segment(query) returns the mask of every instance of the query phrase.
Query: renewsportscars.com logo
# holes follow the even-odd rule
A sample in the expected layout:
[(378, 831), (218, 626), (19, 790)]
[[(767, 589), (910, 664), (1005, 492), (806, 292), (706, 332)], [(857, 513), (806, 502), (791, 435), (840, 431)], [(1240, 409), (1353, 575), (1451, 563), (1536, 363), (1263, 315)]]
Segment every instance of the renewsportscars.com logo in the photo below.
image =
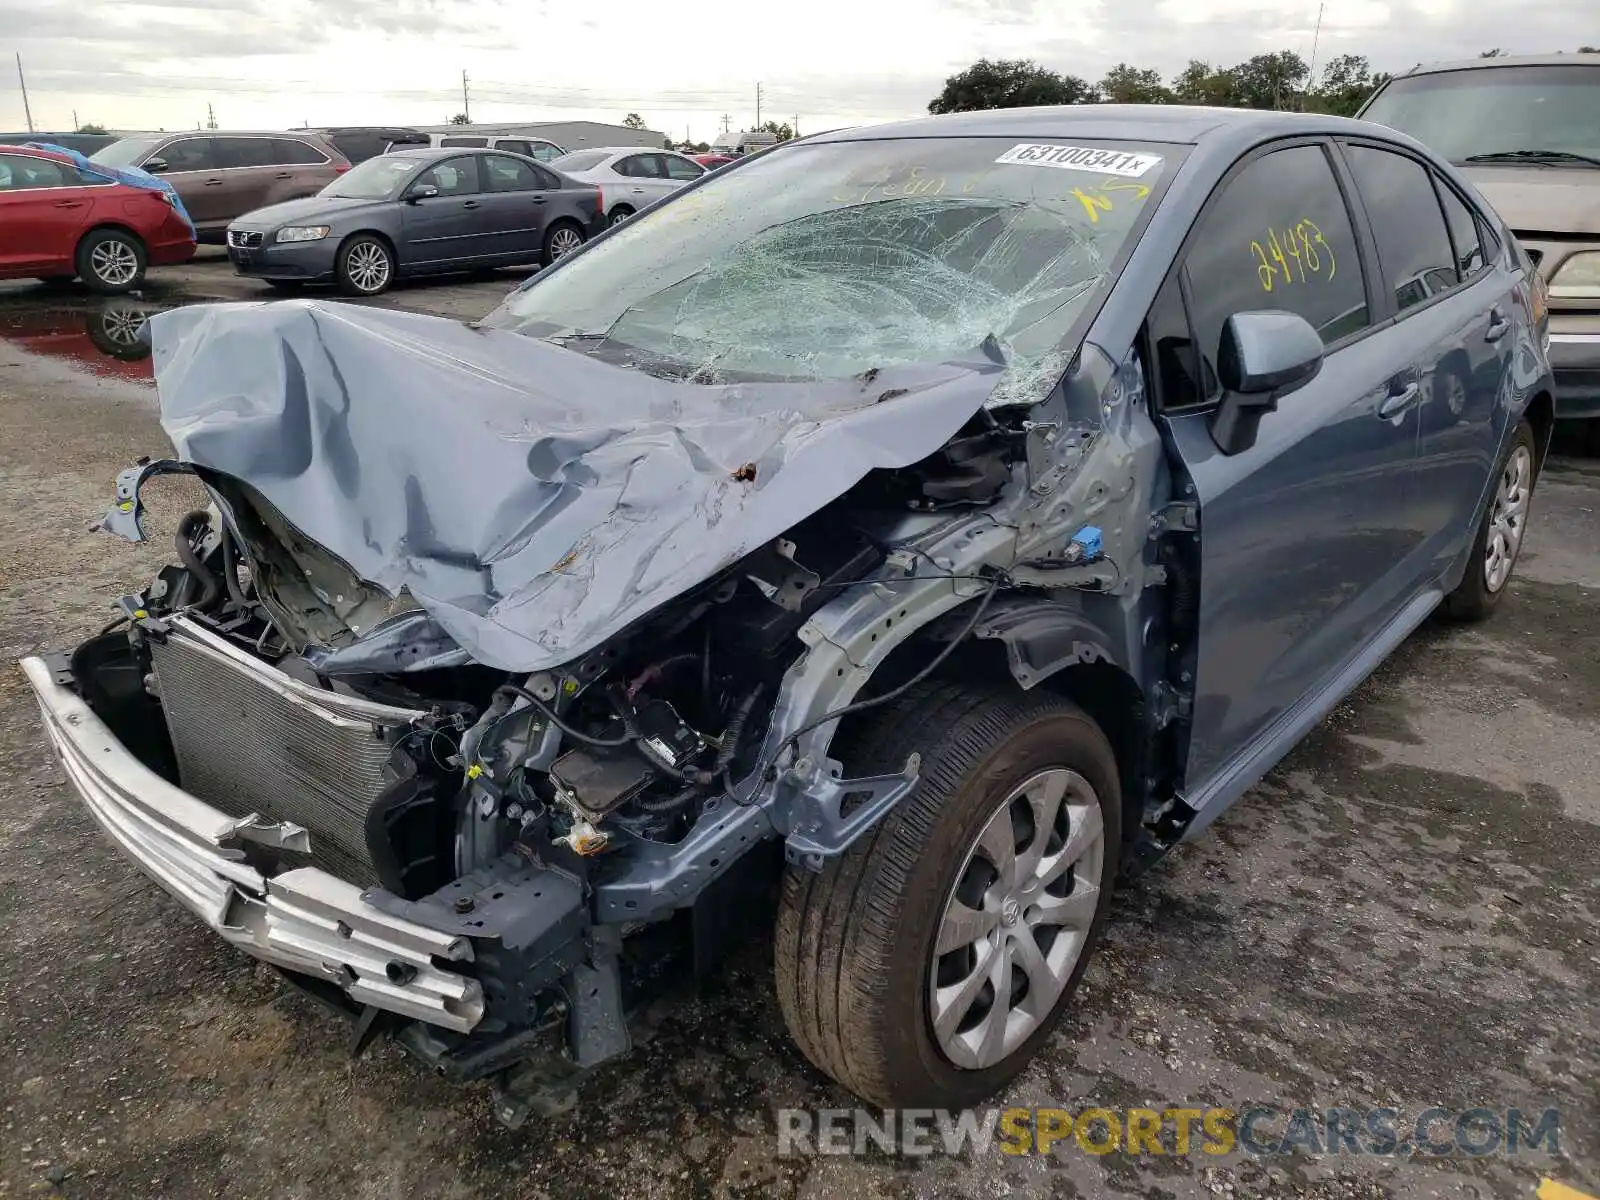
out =
[(912, 1156), (1000, 1153), (1017, 1156), (1060, 1153), (1221, 1156), (1238, 1153), (1259, 1156), (1292, 1154), (1427, 1157), (1541, 1154), (1560, 1155), (1560, 1112), (1554, 1108), (1526, 1112), (1518, 1108), (1427, 1109), (1407, 1118), (1396, 1108), (1312, 1108), (1175, 1106), (1164, 1108), (995, 1108), (951, 1113), (942, 1110), (782, 1109), (777, 1111), (778, 1155), (857, 1155), (873, 1152)]

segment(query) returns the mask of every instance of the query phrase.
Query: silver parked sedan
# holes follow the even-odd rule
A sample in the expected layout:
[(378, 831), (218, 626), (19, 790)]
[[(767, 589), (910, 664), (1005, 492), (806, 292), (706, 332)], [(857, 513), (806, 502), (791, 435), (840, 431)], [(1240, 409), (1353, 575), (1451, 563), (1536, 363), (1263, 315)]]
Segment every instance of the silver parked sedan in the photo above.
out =
[(706, 168), (681, 154), (638, 147), (610, 147), (575, 151), (552, 161), (549, 165), (571, 178), (598, 186), (602, 191), (608, 224), (616, 224), (706, 173)]

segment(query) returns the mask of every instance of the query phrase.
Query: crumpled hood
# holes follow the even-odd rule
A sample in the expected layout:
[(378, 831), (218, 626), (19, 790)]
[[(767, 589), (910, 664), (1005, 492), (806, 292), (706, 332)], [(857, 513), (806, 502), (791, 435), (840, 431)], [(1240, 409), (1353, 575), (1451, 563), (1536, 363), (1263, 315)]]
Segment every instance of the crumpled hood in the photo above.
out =
[(658, 606), (753, 551), (848, 490), (871, 469), (904, 467), (938, 450), (980, 409), (1005, 365), (975, 350), (970, 361), (882, 371), (835, 382), (702, 385), (651, 377), (511, 332), (472, 328), (453, 320), (346, 305), (287, 301), (190, 307), (156, 315), (150, 325), (162, 423), (181, 459), (248, 483), (303, 534), (343, 560), (360, 578), (393, 596), (405, 589), (474, 660), (505, 671), (532, 671), (567, 663)]

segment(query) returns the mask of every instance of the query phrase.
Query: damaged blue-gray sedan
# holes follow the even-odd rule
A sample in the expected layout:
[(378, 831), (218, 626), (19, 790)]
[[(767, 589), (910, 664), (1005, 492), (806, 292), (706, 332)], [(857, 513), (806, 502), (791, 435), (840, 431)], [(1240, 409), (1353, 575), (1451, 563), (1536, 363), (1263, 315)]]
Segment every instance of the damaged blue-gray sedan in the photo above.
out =
[(1504, 599), (1553, 421), (1544, 283), (1503, 225), (1448, 165), (1392, 131), (1311, 115), (1095, 106), (972, 114), (807, 138), (712, 175), (542, 272), (480, 325), (313, 301), (190, 308), (151, 320), (162, 420), (176, 453), (125, 472), (105, 526), (141, 538), (141, 482), (163, 472), (197, 476), (213, 503), (181, 518), (173, 561), (101, 636), (23, 663), (68, 776), (119, 848), (222, 937), (350, 1014), (357, 1046), (384, 1035), (446, 1077), (492, 1080), (504, 1121), (570, 1104), (585, 1073), (629, 1050), (635, 1013), (751, 935), (774, 941), (777, 996), (797, 1043), (820, 1069), (879, 1105), (965, 1106), (997, 1090), (1045, 1043), (1089, 961), (1114, 886), (1214, 820), (1433, 611), (1482, 619)]

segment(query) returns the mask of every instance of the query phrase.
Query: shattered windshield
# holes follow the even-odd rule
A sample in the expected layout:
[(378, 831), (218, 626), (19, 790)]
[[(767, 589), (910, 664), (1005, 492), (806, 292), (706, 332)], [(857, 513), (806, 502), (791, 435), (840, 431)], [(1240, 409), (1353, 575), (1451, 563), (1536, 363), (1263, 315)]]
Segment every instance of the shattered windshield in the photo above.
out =
[(996, 398), (1037, 400), (1066, 366), (1075, 319), (1147, 216), (1147, 197), (1182, 156), (1182, 146), (1059, 140), (1047, 143), (975, 137), (827, 143), (774, 150), (619, 228), (570, 263), (512, 295), (486, 322), (653, 374), (702, 383), (839, 378), (887, 367), (944, 362), (998, 349), (1009, 367)]

